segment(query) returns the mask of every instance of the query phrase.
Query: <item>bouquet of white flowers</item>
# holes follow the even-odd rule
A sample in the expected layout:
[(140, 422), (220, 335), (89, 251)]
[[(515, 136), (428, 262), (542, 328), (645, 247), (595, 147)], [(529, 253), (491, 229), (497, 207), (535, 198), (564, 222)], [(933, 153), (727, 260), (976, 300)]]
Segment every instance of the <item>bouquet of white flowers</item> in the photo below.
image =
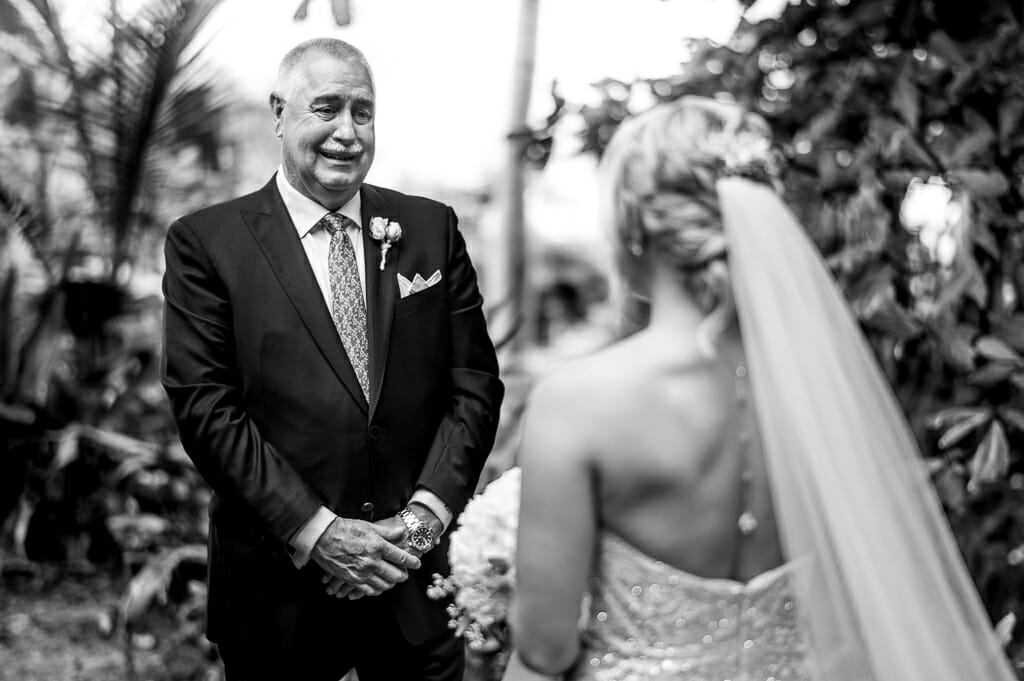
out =
[(495, 664), (500, 670), (506, 661), (510, 646), (509, 633), (509, 608), (514, 587), (515, 571), (514, 563), (521, 477), (518, 467), (510, 469), (489, 484), (467, 504), (451, 537), (449, 555), (451, 574), (447, 578), (434, 574), (434, 584), (428, 591), (429, 597), (440, 600), (452, 596), (454, 601), (448, 606), (449, 624), (465, 640), (470, 651), (496, 657)]

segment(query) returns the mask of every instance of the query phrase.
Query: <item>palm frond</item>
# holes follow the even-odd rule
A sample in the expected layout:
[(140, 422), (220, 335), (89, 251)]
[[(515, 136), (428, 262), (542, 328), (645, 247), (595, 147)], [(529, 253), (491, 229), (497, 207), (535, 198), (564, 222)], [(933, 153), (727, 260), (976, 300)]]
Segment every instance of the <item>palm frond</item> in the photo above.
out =
[[(7, 25), (32, 38), (24, 40), (23, 55), (13, 55), (23, 74), (19, 81), (23, 97), (8, 98), (8, 107), (29, 101), (33, 108), (16, 109), (23, 127), (32, 128), (33, 117), (65, 124), (79, 154), (88, 189), (93, 198), (100, 230), (108, 234), (113, 248), (111, 273), (115, 274), (127, 256), (133, 231), (155, 223), (143, 217), (159, 214), (154, 208), (160, 194), (153, 189), (169, 182), (167, 158), (190, 146), (198, 151), (198, 162), (205, 170), (219, 170), (220, 132), (229, 90), (219, 72), (209, 64), (205, 45), (197, 41), (207, 20), (223, 0), (149, 0), (129, 17), (107, 16), (111, 41), (71, 47), (52, 0), (0, 0), (0, 16)], [(27, 73), (34, 64), (48, 77), (34, 79)]]
[[(86, 123), (87, 116), (86, 91), (82, 84), (79, 69), (72, 57), (70, 48), (56, 11), (48, 0), (25, 0), (34, 8), (48, 35), (57, 64), (64, 77), (69, 81), (70, 87), (68, 106), (69, 113), (76, 130), (78, 147), (88, 167), (94, 167), (97, 161), (95, 147), (90, 129)], [(42, 46), (42, 41), (38, 39), (38, 44)], [(39, 37), (38, 29), (35, 36)]]
[(28, 8), (32, 6), (26, 2), (18, 2), (14, 0), (0, 0), (0, 32), (25, 41), (32, 49), (41, 53), (44, 49), (39, 37), (38, 28), (31, 25), (31, 20), (24, 14), (23, 7)]
[(43, 267), (48, 278), (52, 281), (54, 276), (40, 243), (50, 232), (50, 225), (45, 221), (31, 208), (31, 204), (23, 199), (16, 191), (2, 180), (0, 180), (0, 215), (17, 228)]
[[(205, 101), (200, 94), (185, 94), (176, 86), (184, 59), (204, 24), (221, 0), (156, 0), (147, 5), (135, 21), (124, 23), (113, 41), (124, 50), (112, 73), (120, 87), (115, 89), (115, 100), (121, 115), (116, 118), (111, 174), (112, 180), (108, 218), (116, 247), (114, 271), (124, 256), (123, 250), (130, 231), (136, 226), (135, 215), (144, 191), (150, 159), (156, 147), (168, 139), (167, 127), (181, 118), (163, 114), (169, 107), (173, 110), (176, 103), (188, 98), (192, 106), (201, 106)], [(214, 112), (206, 110), (210, 123), (216, 125)]]

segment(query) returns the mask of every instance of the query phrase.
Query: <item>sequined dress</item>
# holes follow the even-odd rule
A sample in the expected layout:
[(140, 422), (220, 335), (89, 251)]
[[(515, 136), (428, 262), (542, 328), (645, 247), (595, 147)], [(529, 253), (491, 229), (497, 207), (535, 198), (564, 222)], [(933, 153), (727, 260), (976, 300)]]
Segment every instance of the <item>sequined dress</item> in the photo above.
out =
[(591, 600), (583, 637), (583, 654), (579, 665), (569, 678), (575, 681), (805, 681), (810, 678), (804, 669), (805, 641), (798, 624), (791, 582), (795, 562), (790, 562), (743, 583), (727, 579), (707, 579), (679, 570), (647, 555), (607, 530), (600, 535), (599, 555), (590, 587)]

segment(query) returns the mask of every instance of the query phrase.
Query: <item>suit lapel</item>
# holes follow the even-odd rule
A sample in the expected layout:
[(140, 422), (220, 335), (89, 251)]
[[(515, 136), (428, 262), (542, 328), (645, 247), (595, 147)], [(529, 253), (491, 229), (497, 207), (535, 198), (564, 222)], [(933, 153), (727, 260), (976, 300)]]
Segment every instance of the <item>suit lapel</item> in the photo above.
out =
[(272, 180), (258, 194), (261, 203), (254, 211), (243, 210), (243, 217), (304, 325), (337, 376), (345, 386), (362, 411), (368, 412), (368, 404), (343, 346), (294, 226)]
[(364, 184), (361, 190), (361, 212), (366, 280), (369, 345), (371, 365), (371, 402), (369, 413), (372, 419), (381, 391), (388, 356), (397, 285), (396, 281), (397, 263), (401, 241), (394, 244), (387, 253), (384, 270), (380, 270), (381, 256), (381, 243), (370, 236), (370, 220), (376, 216), (398, 221), (398, 206), (387, 203), (379, 190), (373, 186)]

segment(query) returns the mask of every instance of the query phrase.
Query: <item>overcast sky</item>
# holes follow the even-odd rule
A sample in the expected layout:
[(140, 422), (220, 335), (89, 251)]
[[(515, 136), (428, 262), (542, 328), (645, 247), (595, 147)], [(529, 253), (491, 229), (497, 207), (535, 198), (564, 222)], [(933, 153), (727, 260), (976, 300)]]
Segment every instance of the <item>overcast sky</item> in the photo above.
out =
[[(298, 23), (291, 19), (298, 0), (226, 0), (211, 23), (216, 35), (212, 45), (220, 64), (237, 77), (244, 91), (262, 102), (271, 87), (279, 59), (294, 44), (317, 35), (332, 35), (352, 42), (366, 53), (376, 74), (378, 105), (378, 155), (371, 180), (386, 184), (432, 184), (438, 181), (458, 186), (481, 186), (501, 170), (504, 137), (508, 124), (519, 0), (352, 0), (353, 23), (341, 29), (333, 23), (328, 0), (312, 0), (308, 19)], [(541, 119), (549, 110), (548, 88), (554, 78), (573, 101), (589, 96), (588, 84), (604, 76), (627, 78), (678, 73), (685, 36), (728, 37), (739, 18), (736, 0), (541, 0), (532, 115)]]
[[(483, 186), (501, 170), (504, 136), (509, 127), (510, 96), (520, 0), (351, 0), (353, 23), (337, 28), (330, 13), (330, 0), (311, 0), (308, 19), (297, 23), (292, 17), (300, 0), (225, 0), (212, 17), (203, 40), (209, 40), (213, 58), (237, 84), (243, 96), (263, 103), (271, 87), (279, 60), (290, 47), (307, 38), (324, 35), (346, 39), (364, 50), (375, 72), (378, 103), (378, 153), (370, 180), (386, 184)], [(581, 102), (591, 95), (588, 84), (608, 75), (624, 79), (678, 73), (686, 37), (709, 37), (726, 40), (739, 18), (738, 0), (541, 0), (532, 116), (540, 120), (550, 109), (549, 87), (555, 78), (570, 101)], [(83, 36), (106, 34), (98, 18), (110, 0), (62, 0), (66, 25), (79, 27)], [(760, 0), (754, 10), (773, 13), (788, 0)], [(120, 0), (121, 7), (128, 13), (145, 0)], [(268, 121), (268, 142), (273, 143)]]

